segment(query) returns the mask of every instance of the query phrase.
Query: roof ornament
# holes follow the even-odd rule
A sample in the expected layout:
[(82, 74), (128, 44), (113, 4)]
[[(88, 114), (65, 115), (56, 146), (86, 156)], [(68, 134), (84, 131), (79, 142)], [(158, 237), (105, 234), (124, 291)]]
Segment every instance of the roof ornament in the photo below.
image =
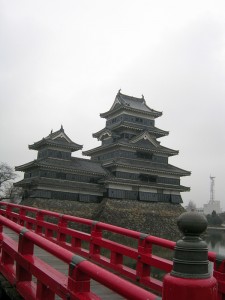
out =
[(53, 132), (52, 128), (50, 134), (54, 133)]
[[(144, 104), (146, 104), (146, 101), (143, 94), (142, 95), (142, 99)], [(152, 110), (151, 108), (150, 110)]]
[(120, 94), (121, 90), (121, 88), (120, 88), (117, 94)]
[(63, 126), (62, 124), (61, 126), (61, 130), (64, 131)]

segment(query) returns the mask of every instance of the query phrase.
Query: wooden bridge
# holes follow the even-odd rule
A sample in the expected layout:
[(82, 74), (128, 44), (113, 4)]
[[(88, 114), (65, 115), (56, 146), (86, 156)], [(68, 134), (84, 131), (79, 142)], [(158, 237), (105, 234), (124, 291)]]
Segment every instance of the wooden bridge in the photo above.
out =
[[(173, 252), (175, 246), (179, 257), (180, 249), (175, 242), (134, 231), (99, 222), (25, 206), (0, 202), (0, 272), (4, 276), (21, 297), (28, 300), (37, 299), (72, 299), (128, 299), (141, 300), (145, 299), (152, 300), (160, 299), (167, 300), (184, 300), (188, 299), (225, 300), (225, 257), (218, 256), (215, 252), (206, 253), (210, 262), (214, 263), (213, 275), (202, 276), (193, 278), (189, 273), (182, 277), (182, 272), (176, 272), (172, 259), (162, 257), (166, 249)], [(157, 269), (167, 275), (163, 278), (156, 278), (153, 271)], [(188, 252), (198, 256), (200, 252), (189, 247)], [(193, 260), (195, 265), (200, 261), (199, 257)], [(182, 259), (177, 259), (176, 264), (180, 263)], [(181, 274), (180, 279), (177, 273)], [(190, 255), (186, 253), (186, 257)]]

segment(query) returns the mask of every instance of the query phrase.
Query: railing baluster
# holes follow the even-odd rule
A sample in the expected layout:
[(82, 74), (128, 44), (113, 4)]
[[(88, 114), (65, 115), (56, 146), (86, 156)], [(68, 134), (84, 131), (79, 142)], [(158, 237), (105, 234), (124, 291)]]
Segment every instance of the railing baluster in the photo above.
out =
[(80, 250), (81, 248), (81, 239), (80, 238), (72, 237), (71, 244), (72, 249), (76, 250)]
[(66, 234), (61, 232), (61, 230), (67, 228), (67, 220), (63, 217), (65, 216), (61, 215), (60, 216), (58, 223), (57, 241), (61, 244), (66, 242)]
[(100, 240), (102, 237), (102, 231), (98, 226), (97, 227), (98, 223), (97, 221), (93, 221), (93, 223), (91, 227), (91, 234), (89, 250), (89, 256), (90, 258), (94, 256), (97, 257), (99, 257), (100, 256), (101, 248), (99, 245), (95, 244), (95, 240)]
[(32, 275), (30, 272), (28, 267), (27, 266), (27, 261), (25, 261), (23, 257), (24, 255), (28, 255), (32, 256), (33, 254), (34, 249), (34, 245), (32, 241), (29, 239), (27, 239), (25, 235), (28, 230), (25, 228), (23, 228), (20, 233), (19, 236), (18, 251), (20, 259), (17, 261), (16, 266), (16, 280), (17, 282), (22, 281), (31, 281), (32, 279)]
[(145, 234), (140, 234), (139, 242), (138, 247), (138, 258), (137, 262), (136, 271), (137, 280), (140, 281), (140, 279), (144, 278), (145, 277), (149, 277), (150, 275), (151, 269), (150, 265), (147, 264), (142, 261), (142, 257), (146, 256), (149, 257), (152, 253), (152, 245), (146, 238), (149, 236)]
[(26, 209), (22, 207), (20, 207), (19, 214), (19, 224), (22, 226), (26, 225), (25, 224), (24, 218), (26, 215)]
[(110, 262), (113, 265), (117, 268), (122, 266), (123, 264), (123, 255), (114, 251), (111, 251)]
[(43, 227), (41, 223), (43, 222), (44, 218), (43, 212), (39, 210), (36, 215), (36, 221), (35, 232), (39, 234), (42, 234)]

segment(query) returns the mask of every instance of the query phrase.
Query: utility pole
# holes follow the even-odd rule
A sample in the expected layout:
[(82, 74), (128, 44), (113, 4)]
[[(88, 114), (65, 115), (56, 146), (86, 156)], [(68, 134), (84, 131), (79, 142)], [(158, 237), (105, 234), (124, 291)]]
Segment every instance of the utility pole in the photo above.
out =
[(214, 177), (210, 175), (210, 203), (213, 203), (215, 200), (215, 177)]

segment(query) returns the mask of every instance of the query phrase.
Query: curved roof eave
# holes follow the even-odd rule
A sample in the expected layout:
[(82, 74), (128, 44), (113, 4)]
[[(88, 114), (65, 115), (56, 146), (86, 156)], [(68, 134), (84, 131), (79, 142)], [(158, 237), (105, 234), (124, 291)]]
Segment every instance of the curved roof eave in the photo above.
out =
[[(131, 123), (133, 122), (121, 121), (117, 123), (109, 128), (106, 129), (111, 130), (116, 130), (121, 127), (122, 127), (138, 131), (141, 131), (146, 130), (153, 133), (161, 136), (161, 137), (165, 136), (169, 134), (169, 131), (167, 131), (160, 129), (156, 127), (150, 127), (138, 124), (139, 127), (135, 126), (137, 124)], [(96, 135), (101, 133), (104, 129), (103, 129), (93, 134), (93, 137), (96, 137)]]
[(44, 168), (56, 170), (65, 171), (69, 171), (74, 173), (75, 171), (75, 173), (84, 174), (89, 174), (101, 176), (105, 176), (106, 174), (107, 173), (99, 172), (95, 172), (81, 169), (77, 168), (69, 167), (57, 166), (49, 165), (49, 166), (45, 164), (38, 163), (37, 166)]
[(118, 107), (115, 109), (110, 110), (104, 113), (101, 113), (100, 116), (102, 118), (107, 118), (107, 117), (116, 113), (120, 111), (120, 110), (136, 112), (136, 113), (140, 113), (145, 115), (149, 115), (154, 117), (156, 118), (162, 116), (162, 112), (154, 111), (155, 110), (150, 111), (146, 111), (129, 107), (122, 105), (119, 107)]
[(92, 155), (93, 153), (101, 151), (110, 148), (121, 146), (121, 147), (125, 147), (133, 149), (138, 149), (145, 151), (149, 150), (149, 152), (160, 153), (169, 155), (171, 156), (176, 155), (180, 152), (177, 150), (173, 150), (168, 148), (162, 147), (165, 149), (161, 149), (157, 150), (152, 148), (151, 149), (147, 149), (142, 147), (136, 147), (126, 144), (116, 143), (118, 144), (113, 144), (104, 146), (100, 146), (89, 150), (83, 151), (82, 154), (86, 156)]
[(28, 145), (28, 148), (32, 150), (38, 150), (41, 146), (48, 145), (56, 147), (61, 148), (69, 149), (74, 151), (81, 150), (83, 147), (83, 145), (79, 145), (74, 143), (72, 144), (65, 144), (55, 143), (47, 139), (42, 139), (42, 140), (35, 143), (31, 145)]
[(27, 163), (19, 166), (16, 166), (15, 169), (17, 171), (22, 171), (30, 168), (31, 167), (36, 166), (36, 161), (38, 160), (34, 160), (32, 161)]
[(182, 170), (181, 169), (172, 171), (171, 169), (171, 171), (164, 169), (161, 170), (156, 168), (144, 168), (140, 166), (141, 167), (117, 163), (118, 162), (111, 162), (107, 164), (109, 165), (108, 166), (103, 164), (102, 166), (106, 168), (109, 166), (123, 167), (124, 168), (131, 169), (135, 170), (133, 169), (149, 172), (153, 172), (164, 173), (172, 175), (186, 176), (190, 176), (192, 174), (188, 171)]
[(129, 182), (121, 178), (118, 181), (118, 178), (109, 178), (105, 180), (104, 183), (116, 183), (120, 185), (130, 185), (147, 187), (149, 188), (150, 186), (155, 188), (164, 187), (165, 189), (165, 186), (169, 189), (177, 190), (181, 192), (184, 191), (190, 191), (190, 187), (188, 187), (180, 185), (179, 186), (171, 185), (160, 184), (152, 183), (145, 184), (139, 181), (133, 182), (129, 181)]

